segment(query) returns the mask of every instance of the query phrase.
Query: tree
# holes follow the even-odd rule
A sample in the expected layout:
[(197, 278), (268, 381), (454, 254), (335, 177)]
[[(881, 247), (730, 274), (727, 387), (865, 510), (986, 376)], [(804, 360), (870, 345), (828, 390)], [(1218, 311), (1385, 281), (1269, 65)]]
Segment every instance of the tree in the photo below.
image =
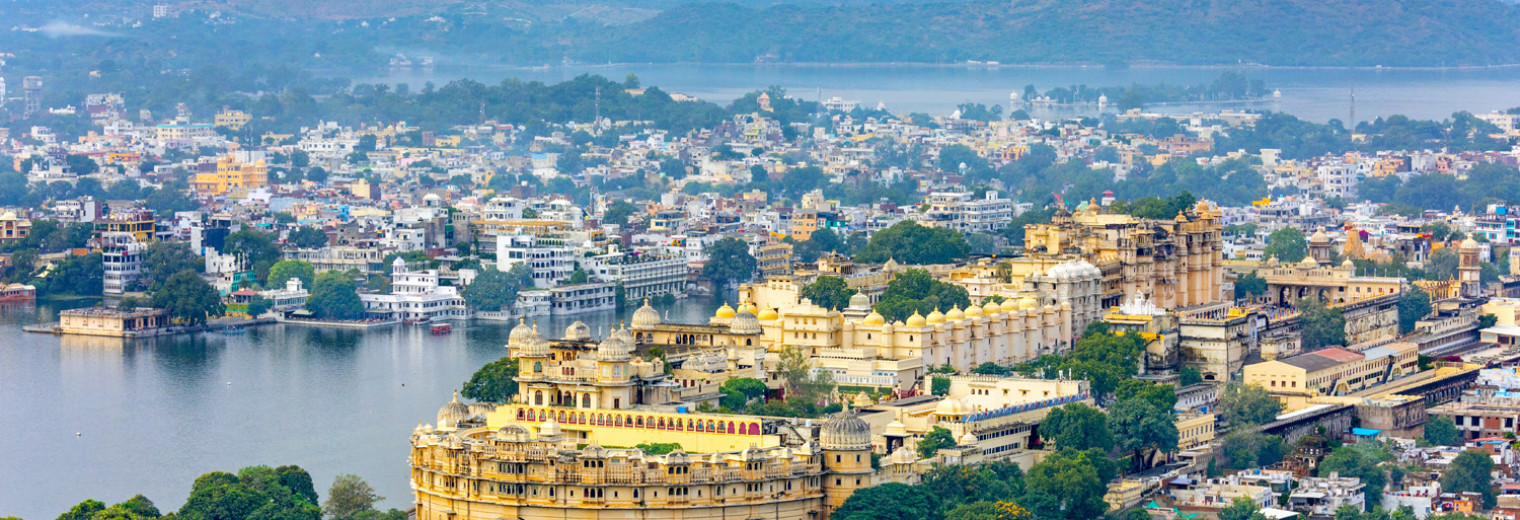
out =
[(148, 245), (143, 255), (143, 266), (148, 276), (152, 281), (152, 290), (160, 287), (174, 274), (188, 270), (195, 272), (203, 270), (204, 264), (200, 259), (191, 249), (187, 243), (179, 242), (157, 241)]
[[(1103, 497), (1106, 492), (1105, 480), (1099, 474), (1101, 466), (1084, 452), (1072, 449), (1063, 449), (1032, 466), (1025, 479), (1030, 495), (1042, 495), (1054, 498), (1057, 503), (1055, 510), (1059, 518), (1066, 520), (1088, 520), (1099, 518), (1108, 507)], [(1039, 511), (1044, 508), (1021, 501), (1025, 507), (1035, 511), (1039, 518), (1048, 518)], [(1113, 471), (1111, 462), (1107, 469)]]
[(708, 257), (708, 261), (702, 270), (702, 276), (720, 288), (725, 287), (733, 283), (747, 281), (753, 277), (757, 267), (757, 261), (749, 252), (748, 245), (744, 242), (734, 238), (725, 238), (708, 245), (705, 251)]
[(297, 278), (308, 291), (313, 287), (316, 275), (314, 267), (309, 263), (303, 260), (280, 260), (271, 266), (267, 280), (269, 286), (278, 288), (282, 287), (292, 278)]
[(889, 282), (875, 308), (881, 314), (889, 321), (905, 320), (915, 312), (925, 316), (935, 310), (949, 311), (952, 307), (963, 308), (970, 305), (970, 298), (965, 288), (952, 284), (935, 280), (925, 269), (911, 268), (900, 272)]
[(850, 299), (857, 291), (847, 285), (843, 278), (832, 276), (819, 276), (814, 282), (803, 287), (800, 293), (801, 297), (809, 300), (814, 304), (826, 309), (843, 309), (847, 307)]
[(1249, 498), (1242, 496), (1234, 499), (1231, 505), (1221, 510), (1218, 514), (1218, 520), (1250, 520), (1257, 515), (1258, 509), (1256, 505)]
[(1221, 441), (1221, 451), (1228, 460), (1226, 467), (1233, 469), (1245, 469), (1274, 464), (1281, 461), (1285, 453), (1282, 438), (1278, 436), (1264, 435), (1252, 425), (1245, 425), (1238, 428), (1233, 428)]
[(1040, 422), (1041, 432), (1046, 440), (1054, 442), (1057, 447), (1084, 450), (1091, 448), (1098, 448), (1108, 452), (1114, 448), (1114, 440), (1107, 421), (1107, 416), (1103, 411), (1082, 403), (1071, 403), (1050, 411), (1046, 418)]
[(1307, 242), (1302, 232), (1294, 228), (1285, 227), (1270, 234), (1267, 239), (1267, 244), (1263, 253), (1265, 257), (1275, 258), (1284, 263), (1295, 263), (1301, 261), (1307, 254)]
[(136, 495), (123, 502), (97, 512), (90, 517), (91, 520), (150, 520), (159, 518), (161, 514), (157, 507), (148, 499), (141, 495)]
[(1440, 479), (1443, 492), (1457, 493), (1470, 492), (1482, 494), (1485, 508), (1490, 508), (1495, 505), (1496, 499), (1493, 492), (1492, 479), (1493, 463), (1491, 457), (1485, 452), (1474, 450), (1467, 450), (1455, 457)]
[(372, 487), (358, 476), (350, 474), (340, 474), (335, 479), (329, 491), (327, 500), (323, 504), (322, 510), (328, 520), (355, 520), (362, 513), (374, 510), (374, 505), (384, 498), (377, 495)]
[(949, 430), (939, 426), (935, 426), (920, 439), (917, 444), (917, 451), (921, 459), (928, 459), (934, 457), (940, 449), (956, 446), (957, 442), (953, 435)]
[(1497, 316), (1493, 314), (1481, 314), (1478, 318), (1478, 326), (1479, 330), (1494, 327), (1497, 323)]
[(280, 251), (274, 244), (274, 236), (247, 228), (227, 235), (224, 242), (223, 253), (236, 255), (243, 259), (261, 283), (267, 283), (268, 273), (273, 264), (280, 260)]
[(1142, 397), (1132, 397), (1120, 401), (1110, 410), (1109, 421), (1118, 448), (1133, 454), (1133, 466), (1142, 469), (1146, 467), (1147, 453), (1154, 452), (1169, 453), (1176, 450), (1179, 442), (1179, 434), (1169, 408), (1165, 409), (1159, 407), (1150, 399)]
[(1304, 350), (1311, 351), (1334, 346), (1344, 345), (1346, 341), (1345, 329), (1346, 321), (1341, 309), (1328, 307), (1321, 299), (1311, 297), (1298, 300), (1301, 326), (1301, 336)]
[(254, 296), (249, 300), (247, 312), (250, 317), (256, 318), (271, 309), (273, 305), (273, 301), (263, 296)]
[(103, 502), (92, 499), (87, 499), (75, 505), (68, 511), (58, 517), (58, 520), (90, 520), (98, 513), (102, 511), (106, 508)]
[(194, 270), (185, 269), (171, 276), (152, 293), (152, 307), (166, 310), (171, 318), (190, 325), (200, 325), (205, 323), (208, 318), (224, 315), (225, 310), (218, 291), (202, 279)]
[(529, 270), (526, 263), (515, 264), (507, 273), (496, 269), (487, 269), (478, 274), (470, 284), (463, 289), (462, 295), (470, 306), (482, 311), (494, 312), (511, 309), (517, 300), (518, 294), (523, 286), (522, 272)]
[(1425, 265), (1426, 279), (1441, 281), (1455, 279), (1460, 262), (1459, 257), (1451, 246), (1434, 251)]
[(920, 520), (936, 518), (939, 505), (938, 500), (922, 488), (894, 482), (859, 490), (852, 494), (829, 518), (837, 520)]
[[(1369, 497), (1380, 496), (1388, 481), (1387, 474), (1379, 465), (1383, 462), (1394, 458), (1381, 443), (1364, 442), (1336, 448), (1319, 464), (1319, 474), (1324, 475), (1335, 472), (1344, 477), (1358, 477), (1365, 484), (1364, 493)], [(1446, 487), (1443, 482), (1443, 492)]]
[(603, 214), (603, 222), (620, 226), (626, 226), (630, 217), (638, 210), (633, 204), (626, 201), (618, 200), (609, 205)]
[(1203, 382), (1200, 372), (1195, 367), (1187, 366), (1181, 369), (1179, 373), (1179, 387), (1185, 387)]
[(731, 410), (740, 410), (751, 400), (763, 398), (768, 388), (763, 381), (755, 378), (742, 377), (726, 380), (720, 387), (720, 392), (724, 395), (720, 400), (721, 405)]
[(1128, 379), (1120, 382), (1115, 392), (1116, 398), (1121, 401), (1133, 398), (1145, 399), (1161, 410), (1172, 410), (1177, 402), (1174, 386), (1167, 384), (1160, 384), (1148, 381)]
[(1005, 501), (982, 501), (974, 503), (960, 505), (946, 512), (945, 520), (1033, 520), (1033, 515), (1027, 510), (1013, 502)]
[(1460, 446), (1462, 438), (1452, 419), (1443, 415), (1435, 415), (1425, 423), (1423, 438), (1432, 445), (1439, 446)]
[(518, 390), (518, 386), (515, 378), (519, 372), (519, 360), (509, 357), (504, 357), (496, 361), (487, 364), (475, 372), (469, 380), (463, 383), (461, 395), (473, 400), (500, 403), (507, 403)]
[(72, 256), (58, 263), (47, 275), (44, 283), (40, 284), (39, 290), (49, 294), (65, 294), (83, 296), (97, 296), (103, 293), (103, 256), (99, 253), (91, 253), (83, 256)]
[(652, 443), (639, 443), (634, 446), (642, 450), (647, 454), (652, 455), (665, 455), (675, 451), (684, 449), (680, 443), (663, 443), (656, 442)]
[(188, 499), (175, 516), (185, 520), (245, 520), (255, 518), (291, 520), (321, 520), (321, 508), (316, 502), (316, 493), (311, 487), (310, 475), (296, 465), (271, 468), (264, 466), (252, 466), (241, 469), (237, 475), (220, 471), (205, 474), (197, 478)]
[(569, 285), (586, 284), (589, 280), (589, 275), (577, 262), (572, 273), (564, 280), (564, 284)]
[(290, 232), (287, 239), (288, 242), (298, 248), (307, 248), (309, 249), (326, 247), (329, 243), (328, 235), (319, 229), (303, 226)]
[(951, 263), (965, 257), (969, 247), (966, 242), (964, 235), (951, 229), (924, 227), (911, 220), (904, 220), (872, 235), (865, 247), (855, 255), (854, 261), (866, 263), (883, 263), (891, 259), (903, 264), (917, 265)]
[(818, 403), (830, 394), (835, 386), (832, 376), (832, 372), (825, 370), (814, 371), (811, 359), (801, 347), (790, 345), (784, 347), (780, 354), (780, 360), (778, 371), (784, 381), (787, 401), (795, 399), (807, 403)]
[(339, 320), (352, 320), (364, 316), (364, 307), (357, 294), (357, 286), (352, 279), (342, 273), (334, 271), (327, 271), (318, 275), (315, 279), (304, 307), (320, 319)]
[(1282, 409), (1282, 405), (1263, 388), (1257, 385), (1251, 385), (1235, 382), (1227, 385), (1220, 396), (1219, 402), (1222, 418), (1231, 425), (1263, 424), (1273, 421)]
[(1415, 285), (1410, 288), (1401, 295), (1398, 304), (1399, 329), (1402, 334), (1407, 334), (1413, 331), (1418, 321), (1428, 315), (1432, 310), (1430, 295)]
[(1234, 287), (1234, 296), (1237, 300), (1260, 295), (1265, 293), (1267, 289), (1266, 281), (1254, 272), (1249, 272), (1237, 278)]

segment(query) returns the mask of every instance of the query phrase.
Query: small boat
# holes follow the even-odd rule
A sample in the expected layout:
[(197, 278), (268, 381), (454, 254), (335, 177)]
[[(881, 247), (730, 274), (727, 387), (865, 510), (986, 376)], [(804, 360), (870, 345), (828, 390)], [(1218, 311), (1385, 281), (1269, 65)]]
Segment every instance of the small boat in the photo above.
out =
[(452, 328), (450, 324), (442, 324), (436, 325), (431, 328), (431, 333), (435, 335), (439, 335), (448, 334), (452, 332)]
[(36, 289), (34, 286), (16, 283), (7, 285), (0, 289), (0, 302), (28, 302), (35, 301), (36, 297)]
[(225, 335), (237, 335), (245, 333), (247, 329), (237, 326), (229, 325), (221, 328), (220, 332)]

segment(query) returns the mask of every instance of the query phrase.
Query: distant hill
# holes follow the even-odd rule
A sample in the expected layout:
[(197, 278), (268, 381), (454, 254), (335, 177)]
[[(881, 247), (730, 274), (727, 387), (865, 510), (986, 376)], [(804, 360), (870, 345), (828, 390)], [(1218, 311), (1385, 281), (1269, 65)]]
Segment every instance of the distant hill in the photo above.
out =
[[(239, 52), (274, 66), (361, 68), (385, 62), (394, 49), (466, 62), (538, 65), (569, 59), (591, 63), (678, 62), (745, 63), (758, 61), (851, 63), (996, 61), (1009, 64), (1098, 64), (1110, 66), (1152, 63), (1193, 65), (1256, 64), (1279, 66), (1479, 66), (1520, 62), (1520, 8), (1504, 0), (887, 0), (741, 0), (719, 4), (677, 0), (153, 0), (57, 0), (53, 3), (0, 3), (0, 17), (39, 25), (63, 15), (126, 37), (110, 47), (30, 39), (24, 34), (0, 34), (0, 46), (58, 58), (33, 61), (64, 63), (81, 59), (166, 59), (184, 68)], [(155, 21), (139, 28), (125, 27), (146, 16), (155, 1), (166, 1), (186, 18)], [(207, 23), (211, 10), (226, 15)], [(83, 19), (84, 12), (106, 15)]]
[(610, 55), (614, 61), (689, 61), (746, 62), (767, 54), (785, 62), (857, 62), (994, 60), (1007, 63), (1094, 63), (1153, 61), (1188, 64), (1255, 63), (1274, 65), (1440, 66), (1497, 64), (1520, 61), (1520, 16), (1515, 6), (1494, 0), (1032, 0), (994, 1), (978, 0), (958, 3), (819, 6), (783, 5), (754, 10), (732, 4), (691, 4), (670, 9), (648, 20), (619, 28), (603, 39), (588, 41), (586, 53), (593, 56)]

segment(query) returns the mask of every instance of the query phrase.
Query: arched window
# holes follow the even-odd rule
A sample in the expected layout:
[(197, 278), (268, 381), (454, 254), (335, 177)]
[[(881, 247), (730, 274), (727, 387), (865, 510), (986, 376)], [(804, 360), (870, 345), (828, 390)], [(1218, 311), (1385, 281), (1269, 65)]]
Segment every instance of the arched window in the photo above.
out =
[(581, 404), (583, 408), (591, 408), (591, 399), (589, 394), (582, 394)]
[(535, 391), (534, 405), (541, 406), (543, 405), (543, 391)]
[(640, 416), (635, 418), (635, 427), (640, 428), (644, 426), (643, 416)]
[(534, 374), (535, 373), (542, 373), (542, 362), (536, 361), (535, 360), (533, 367)]
[(517, 419), (517, 420), (522, 421), (525, 417), (525, 412), (523, 409), (519, 408), (516, 415)]

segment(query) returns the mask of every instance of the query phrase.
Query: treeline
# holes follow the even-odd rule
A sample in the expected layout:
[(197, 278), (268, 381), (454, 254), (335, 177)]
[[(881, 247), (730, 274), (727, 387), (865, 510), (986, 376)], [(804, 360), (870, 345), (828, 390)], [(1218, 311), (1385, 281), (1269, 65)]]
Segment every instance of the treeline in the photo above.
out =
[(1082, 85), (1056, 87), (1040, 92), (1032, 83), (1023, 89), (1023, 101), (1027, 103), (1038, 97), (1043, 97), (1059, 104), (1096, 103), (1102, 98), (1121, 109), (1138, 108), (1148, 103), (1164, 103), (1260, 99), (1273, 93), (1261, 79), (1249, 79), (1239, 72), (1226, 71), (1209, 84), (1177, 85), (1165, 83), (1145, 84), (1134, 83), (1128, 86), (1093, 87)]
[(154, 520), (158, 519), (189, 520), (405, 520), (406, 512), (396, 509), (378, 511), (374, 505), (385, 498), (376, 494), (370, 485), (355, 475), (339, 475), (330, 487), (325, 501), (320, 501), (310, 474), (298, 466), (288, 465), (274, 468), (266, 466), (250, 466), (233, 473), (219, 471), (204, 474), (196, 479), (186, 503), (177, 511), (163, 512), (142, 494), (110, 507), (97, 500), (85, 500), (59, 516), (57, 520)]

